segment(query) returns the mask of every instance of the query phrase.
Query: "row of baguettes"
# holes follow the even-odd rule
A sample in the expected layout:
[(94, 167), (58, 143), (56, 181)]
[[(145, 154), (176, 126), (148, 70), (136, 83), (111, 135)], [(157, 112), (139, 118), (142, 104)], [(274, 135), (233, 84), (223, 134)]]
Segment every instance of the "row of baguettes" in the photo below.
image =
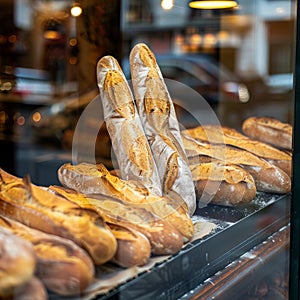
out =
[[(257, 191), (275, 193), (288, 193), (291, 189), (291, 167), (292, 163), (291, 148), (292, 131), (290, 124), (284, 124), (277, 120), (271, 118), (261, 117), (252, 117), (245, 120), (242, 126), (243, 134), (234, 129), (218, 125), (204, 125), (182, 131), (182, 136), (185, 148), (188, 158), (198, 198), (203, 202), (210, 202), (228, 205), (235, 205), (241, 203), (246, 203), (254, 199)], [(271, 143), (271, 135), (276, 140)], [(267, 127), (266, 131), (262, 129), (263, 125)], [(282, 144), (277, 140), (282, 139)], [(251, 132), (257, 132), (252, 135)], [(277, 147), (274, 146), (277, 141)], [(282, 147), (278, 147), (279, 143)]]
[[(144, 265), (148, 262), (151, 255), (168, 255), (176, 253), (182, 248), (183, 244), (191, 239), (194, 233), (194, 227), (185, 207), (177, 206), (169, 198), (153, 195), (145, 188), (133, 182), (124, 181), (111, 174), (102, 165), (98, 170), (96, 165), (82, 164), (74, 166), (67, 164), (61, 166), (59, 173), (60, 180), (65, 186), (51, 186), (47, 188), (34, 185), (30, 181), (28, 177), (22, 179), (0, 170), (1, 179), (0, 204), (0, 229), (4, 229), (20, 239), (25, 240), (26, 245), (30, 244), (29, 250), (34, 254), (31, 269), (27, 267), (29, 274), (18, 274), (22, 262), (14, 262), (15, 267), (4, 274), (17, 277), (22, 275), (24, 279), (20, 284), (17, 278), (14, 285), (0, 287), (0, 295), (15, 291), (34, 277), (34, 282), (40, 282), (38, 286), (41, 294), (46, 294), (45, 289), (63, 295), (81, 294), (87, 286), (92, 283), (96, 265), (112, 262), (124, 268)], [(81, 187), (91, 189), (87, 191), (90, 195), (84, 194), (77, 190)], [(0, 266), (4, 263), (0, 258)]]

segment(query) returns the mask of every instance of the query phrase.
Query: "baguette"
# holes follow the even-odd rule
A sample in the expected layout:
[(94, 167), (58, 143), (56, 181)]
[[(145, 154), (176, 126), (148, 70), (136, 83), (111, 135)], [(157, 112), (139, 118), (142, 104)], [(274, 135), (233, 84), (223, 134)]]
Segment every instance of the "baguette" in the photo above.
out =
[(176, 115), (173, 103), (166, 86), (154, 54), (145, 44), (138, 44), (131, 50), (130, 57), (130, 64), (133, 88), (137, 107), (146, 136), (149, 142), (153, 157), (158, 169), (159, 175), (162, 181), (162, 186), (163, 194), (174, 198), (183, 199), (187, 204), (189, 214), (191, 215), (195, 212), (196, 206), (196, 197), (191, 175), (180, 134), (178, 121)]
[(151, 253), (157, 255), (162, 255), (173, 254), (179, 251), (184, 243), (181, 235), (175, 228), (159, 218), (146, 209), (135, 207), (123, 202), (122, 200), (99, 194), (85, 195), (74, 190), (66, 188), (61, 188), (52, 186), (49, 188), (84, 208), (88, 208), (95, 211), (105, 219), (106, 223), (118, 225), (127, 228), (136, 230), (146, 236), (150, 243), (151, 247)]
[(149, 261), (151, 254), (151, 245), (147, 237), (143, 234), (137, 230), (128, 226), (126, 227), (116, 223), (108, 223), (109, 226), (117, 240), (118, 244), (117, 251), (111, 261), (122, 267), (127, 268), (137, 266), (141, 266), (145, 265)]
[(37, 259), (37, 263), (36, 274), (42, 281), (49, 290), (58, 294), (66, 296), (69, 295), (80, 294), (92, 281), (95, 272), (93, 262), (86, 252), (72, 241), (55, 235), (47, 234), (29, 227), (11, 219), (1, 216), (0, 217), (0, 226), (11, 230), (15, 235), (20, 237), (31, 243), (32, 246)]
[(240, 166), (251, 174), (255, 182), (257, 191), (279, 193), (288, 193), (291, 189), (291, 179), (286, 173), (274, 165), (248, 151), (234, 147), (215, 144), (210, 144), (206, 142), (202, 142), (184, 134), (182, 136), (188, 157), (191, 164), (200, 163), (199, 160), (203, 161), (203, 156), (208, 158), (206, 162), (210, 162), (212, 160), (219, 160), (227, 164)]
[(142, 127), (133, 99), (132, 93), (120, 66), (116, 59), (110, 56), (104, 56), (99, 61), (97, 65), (97, 77), (99, 89), (104, 111), (104, 118), (107, 125), (107, 129), (111, 139), (113, 148), (118, 162), (122, 178), (126, 180), (136, 180), (141, 182), (150, 190), (156, 194), (161, 195), (161, 184), (156, 165), (153, 159), (150, 148)]
[(33, 276), (30, 280), (30, 281), (20, 286), (14, 290), (14, 292), (13, 296), (6, 297), (0, 298), (3, 300), (34, 300), (47, 300), (48, 298), (48, 294), (46, 288), (39, 278), (35, 276)]
[(225, 164), (220, 161), (209, 162), (196, 164), (190, 166), (198, 197), (200, 202), (220, 204), (230, 206), (238, 205), (248, 203), (256, 197), (256, 188), (255, 183), (251, 175), (241, 168), (235, 165), (229, 165)]
[(146, 188), (132, 181), (126, 181), (122, 180), (118, 177), (113, 175), (107, 170), (103, 164), (94, 165), (87, 163), (82, 163), (77, 165), (73, 165), (66, 163), (61, 166), (58, 171), (58, 177), (62, 185), (84, 194), (101, 194), (120, 199), (131, 205), (148, 210), (171, 225), (178, 229), (178, 230), (183, 237), (184, 242), (190, 241), (194, 234), (194, 227), (192, 221), (187, 212), (186, 203), (178, 202), (174, 199), (171, 199), (167, 197), (162, 197), (151, 194)]
[(36, 265), (36, 258), (31, 244), (25, 240), (15, 235), (9, 230), (0, 226), (0, 247), (1, 251), (0, 260), (0, 297), (13, 296), (16, 290), (22, 286), (28, 283), (33, 277), (35, 271)]
[(102, 264), (108, 261), (114, 256), (117, 245), (115, 238), (102, 218), (93, 211), (87, 209), (83, 209), (71, 202), (61, 197), (59, 197), (40, 187), (30, 183), (27, 177), (24, 179), (18, 178), (0, 169), (1, 188), (0, 189), (0, 210), (3, 215), (18, 221), (30, 227), (52, 234), (67, 238), (72, 240), (87, 251), (93, 259), (95, 264)]
[(281, 169), (287, 174), (291, 177), (291, 167), (292, 159), (291, 155), (272, 146), (262, 142), (255, 140), (251, 139), (235, 130), (235, 129), (213, 125), (204, 125), (195, 128), (184, 130), (183, 133), (188, 135), (198, 140), (205, 141), (209, 142), (213, 144), (224, 144), (233, 146), (250, 152), (276, 166)]
[(292, 150), (292, 126), (287, 123), (283, 123), (275, 118), (267, 117), (249, 117), (243, 122), (242, 126), (242, 130), (244, 134), (253, 139), (259, 140), (259, 141), (270, 144), (278, 148), (282, 148), (288, 150)]

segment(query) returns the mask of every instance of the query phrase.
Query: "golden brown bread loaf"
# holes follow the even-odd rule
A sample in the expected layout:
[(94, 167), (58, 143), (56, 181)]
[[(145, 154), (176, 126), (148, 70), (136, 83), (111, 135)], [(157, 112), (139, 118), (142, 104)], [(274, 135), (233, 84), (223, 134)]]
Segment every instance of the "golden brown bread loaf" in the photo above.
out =
[(235, 205), (248, 203), (256, 197), (256, 188), (255, 183), (251, 175), (241, 168), (235, 165), (229, 165), (217, 160), (209, 162), (203, 162), (190, 165), (194, 183), (195, 183), (197, 194), (199, 201), (206, 203), (213, 203), (231, 206)]
[(132, 93), (121, 68), (116, 59), (110, 56), (104, 56), (99, 61), (97, 65), (97, 75), (98, 85), (104, 111), (104, 118), (106, 122), (107, 128), (118, 163), (121, 174), (121, 178), (140, 181), (150, 190), (157, 195), (161, 195), (161, 183), (153, 157), (135, 106)]
[(33, 277), (35, 271), (36, 265), (36, 258), (31, 244), (25, 240), (15, 235), (9, 230), (0, 226), (0, 294), (0, 298), (7, 296), (13, 296), (16, 290), (22, 286), (28, 283)]
[(129, 268), (135, 266), (141, 266), (145, 265), (149, 261), (151, 254), (151, 245), (149, 241), (145, 235), (138, 231), (134, 229), (129, 227), (125, 227), (115, 223), (108, 223), (109, 226), (116, 238), (118, 242), (118, 246), (117, 251), (112, 260), (115, 263), (123, 267)]
[(15, 235), (20, 237), (31, 243), (37, 260), (36, 274), (50, 291), (66, 296), (80, 294), (92, 281), (94, 274), (94, 265), (91, 259), (85, 251), (72, 241), (55, 235), (47, 234), (29, 227), (21, 223), (5, 217), (0, 216), (0, 227), (6, 228), (13, 232)]
[(54, 191), (63, 195), (71, 201), (83, 207), (92, 209), (101, 215), (108, 224), (112, 224), (119, 225), (126, 228), (132, 228), (146, 236), (150, 243), (151, 247), (151, 253), (158, 255), (173, 254), (179, 251), (183, 245), (183, 241), (182, 237), (176, 228), (175, 228), (151, 213), (151, 212), (143, 208), (136, 207), (122, 201), (122, 200), (99, 194), (85, 195), (74, 190), (66, 188), (62, 189), (58, 187), (49, 187)]
[[(150, 257), (151, 253), (151, 246), (149, 240), (142, 234), (133, 228), (123, 226), (117, 221), (113, 224), (111, 219), (110, 222), (106, 222), (116, 239), (118, 244), (116, 253), (112, 259), (112, 261), (121, 266), (124, 267), (141, 266), (147, 263)], [(89, 199), (87, 199), (85, 195), (79, 193), (74, 190), (58, 186), (49, 186), (49, 190), (75, 203), (80, 205), (81, 207), (91, 209), (99, 212), (94, 205), (90, 203)], [(104, 212), (101, 212), (101, 216), (105, 218)]]
[(28, 226), (48, 233), (53, 234), (70, 239), (85, 249), (91, 256), (95, 264), (102, 264), (108, 261), (114, 256), (117, 247), (117, 243), (114, 236), (104, 221), (98, 214), (93, 211), (81, 208), (77, 205), (61, 197), (59, 197), (40, 187), (30, 183), (28, 178), (22, 179), (14, 176), (0, 169), (1, 188), (0, 191), (0, 210), (2, 215), (9, 217), (22, 223)]
[(173, 198), (183, 199), (187, 204), (189, 214), (192, 215), (196, 208), (196, 197), (191, 175), (180, 134), (178, 121), (176, 115), (173, 103), (166, 86), (162, 75), (154, 54), (147, 45), (142, 43), (134, 46), (130, 54), (130, 63), (132, 82), (137, 107), (144, 130), (146, 136), (150, 145), (151, 150), (158, 169), (159, 175), (162, 181), (162, 186), (163, 194)]
[(102, 194), (120, 199), (133, 206), (133, 205), (148, 210), (173, 226), (178, 229), (183, 237), (185, 242), (191, 239), (194, 233), (194, 226), (186, 210), (186, 204), (181, 202), (177, 202), (177, 199), (171, 199), (167, 197), (161, 197), (152, 194), (144, 187), (135, 182), (122, 180), (118, 177), (113, 175), (107, 170), (103, 164), (96, 165), (88, 163), (81, 163), (77, 165), (71, 165), (69, 162), (61, 166), (58, 171), (58, 177), (62, 185), (84, 194)]
[(1, 300), (47, 300), (48, 298), (48, 294), (46, 288), (39, 278), (35, 276), (33, 276), (31, 280), (25, 284), (21, 286), (14, 291), (14, 293), (13, 297), (4, 298)]
[(212, 144), (223, 144), (229, 145), (245, 150), (254, 154), (259, 157), (264, 159), (281, 169), (287, 174), (291, 176), (292, 159), (291, 155), (272, 146), (262, 142), (248, 138), (248, 137), (231, 128), (223, 127), (215, 125), (204, 125), (189, 129), (183, 131), (183, 133), (188, 135), (198, 140), (202, 141), (206, 141)]
[(217, 160), (223, 161), (221, 162), (232, 165), (238, 165), (251, 174), (255, 182), (257, 191), (279, 193), (286, 193), (291, 191), (291, 178), (282, 170), (250, 152), (234, 147), (217, 144), (212, 144), (198, 140), (184, 134), (182, 136), (190, 164), (195, 164), (203, 162), (203, 157), (207, 158), (206, 162)]
[(270, 144), (278, 148), (284, 148), (282, 149), (292, 150), (292, 127), (289, 123), (284, 123), (274, 118), (268, 117), (249, 117), (243, 122), (242, 127), (244, 134), (253, 139), (259, 140), (259, 141)]

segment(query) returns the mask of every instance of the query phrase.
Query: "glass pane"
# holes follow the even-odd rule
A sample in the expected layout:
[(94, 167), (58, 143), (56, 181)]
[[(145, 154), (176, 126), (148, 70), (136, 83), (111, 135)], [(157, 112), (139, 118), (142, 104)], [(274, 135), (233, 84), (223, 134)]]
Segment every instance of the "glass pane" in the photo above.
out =
[[(298, 149), (297, 132), (298, 98), (297, 42), (298, 35), (297, 0), (241, 0), (232, 8), (195, 9), (187, 0), (140, 1), (136, 0), (78, 0), (5, 0), (0, 2), (0, 144), (3, 150), (0, 159), (2, 185), (0, 191), (0, 230), (8, 224), (7, 218), (72, 242), (72, 248), (89, 253), (82, 269), (74, 273), (74, 282), (82, 281), (82, 285), (69, 285), (65, 275), (48, 263), (50, 278), (45, 278), (44, 266), (38, 261), (36, 276), (46, 288), (50, 298), (69, 296), (74, 299), (79, 295), (84, 299), (145, 299), (285, 299), (293, 296), (293, 287), (298, 280), (290, 277), (290, 271), (298, 270), (299, 241), (290, 241), (290, 225), (293, 236), (297, 236), (297, 189), (292, 178), (298, 178)], [(100, 227), (111, 237), (108, 248), (112, 257), (101, 263), (95, 261), (102, 242), (109, 240), (95, 235), (88, 229)], [(52, 251), (41, 252), (45, 244), (39, 240), (35, 250), (40, 256)], [(62, 278), (62, 288), (55, 285), (55, 277)], [(15, 176), (8, 185), (8, 173)], [(85, 281), (77, 274), (90, 276)], [(157, 237), (163, 225), (167, 228)], [(50, 199), (58, 197), (57, 204)], [(42, 189), (37, 191), (32, 184)]]

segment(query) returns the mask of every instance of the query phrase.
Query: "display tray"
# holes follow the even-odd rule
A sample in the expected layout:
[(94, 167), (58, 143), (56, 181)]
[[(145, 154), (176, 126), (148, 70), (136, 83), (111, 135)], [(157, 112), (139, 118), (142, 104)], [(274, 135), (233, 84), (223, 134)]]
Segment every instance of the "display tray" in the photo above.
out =
[(285, 225), (289, 223), (291, 194), (278, 195), (263, 193), (258, 193), (256, 199), (247, 205), (238, 207), (228, 207), (210, 204), (202, 208), (198, 208), (193, 217), (209, 221), (217, 225), (216, 229), (208, 235), (187, 245), (183, 250), (164, 261), (156, 264), (153, 268), (139, 275), (105, 294), (94, 298), (103, 300), (110, 299), (178, 299), (190, 291), (235, 260), (243, 254), (248, 251)]

